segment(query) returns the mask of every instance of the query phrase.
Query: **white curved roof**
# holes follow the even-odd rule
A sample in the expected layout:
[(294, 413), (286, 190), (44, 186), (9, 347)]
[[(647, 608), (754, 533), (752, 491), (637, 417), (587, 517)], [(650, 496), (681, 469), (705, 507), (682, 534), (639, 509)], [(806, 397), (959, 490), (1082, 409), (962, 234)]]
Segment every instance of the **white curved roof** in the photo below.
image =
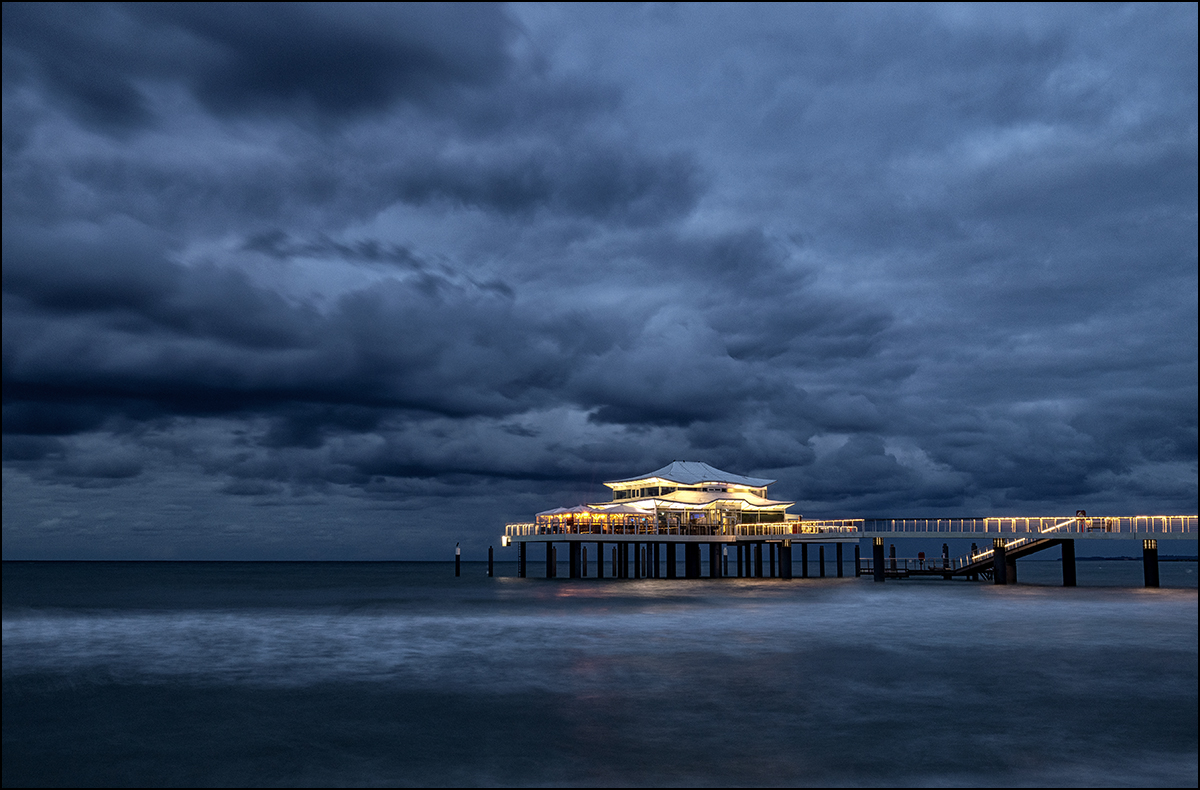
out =
[(684, 485), (691, 485), (710, 482), (752, 487), (764, 487), (776, 482), (770, 479), (754, 478), (725, 472), (702, 462), (686, 461), (673, 461), (672, 463), (653, 472), (619, 480), (607, 481), (604, 485), (612, 485), (656, 478)]

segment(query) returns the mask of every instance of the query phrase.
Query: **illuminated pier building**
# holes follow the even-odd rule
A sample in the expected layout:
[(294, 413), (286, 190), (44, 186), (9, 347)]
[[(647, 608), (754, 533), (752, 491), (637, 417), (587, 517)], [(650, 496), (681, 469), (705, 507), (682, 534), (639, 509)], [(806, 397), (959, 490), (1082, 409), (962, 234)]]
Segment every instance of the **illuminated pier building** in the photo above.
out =
[[(1077, 540), (1135, 540), (1142, 544), (1146, 586), (1158, 587), (1158, 540), (1197, 541), (1197, 515), (1088, 517), (1082, 509), (1073, 516), (808, 520), (789, 512), (794, 502), (770, 498), (767, 488), (776, 481), (728, 473), (701, 462), (675, 461), (665, 467), (643, 475), (606, 482), (612, 500), (539, 512), (532, 522), (506, 524), (502, 545), (518, 548), (518, 576), (527, 576), (527, 548), (530, 543), (545, 544), (547, 578), (557, 576), (557, 544), (567, 544), (570, 578), (588, 577), (588, 545), (594, 545), (595, 577), (604, 577), (606, 564), (617, 578), (675, 578), (678, 574), (678, 547), (682, 545), (685, 578), (700, 578), (706, 552), (709, 576), (793, 578), (793, 548), (799, 546), (800, 577), (809, 575), (809, 547), (815, 545), (819, 575), (826, 576), (825, 546), (835, 548), (835, 576), (843, 576), (843, 546), (853, 545), (855, 575), (870, 575), (877, 581), (923, 576), (981, 579), (1005, 585), (1016, 581), (1016, 559), (1049, 549), (1061, 548), (1064, 586), (1076, 585), (1075, 544)], [(987, 540), (962, 558), (950, 559), (948, 543), (942, 543), (942, 557), (896, 557), (894, 540), (927, 538)], [(860, 557), (859, 540), (870, 540), (870, 557)]]
[(842, 544), (857, 542), (857, 528), (852, 521), (807, 522), (788, 511), (795, 502), (769, 498), (767, 488), (776, 481), (725, 472), (702, 462), (675, 461), (665, 467), (643, 475), (605, 482), (612, 495), (612, 500), (538, 512), (533, 522), (508, 524), (502, 545), (518, 545), (518, 575), (526, 575), (526, 551), (528, 543), (546, 544), (548, 577), (556, 574), (556, 543), (568, 543), (570, 577), (587, 576), (586, 543), (596, 543), (597, 576), (604, 574), (605, 544), (611, 544), (613, 574), (619, 577), (659, 577), (665, 556), (665, 578), (677, 576), (677, 547), (682, 544), (686, 578), (701, 576), (703, 552), (707, 547), (709, 576), (791, 576), (792, 542), (799, 542), (806, 561), (808, 543), (819, 543), (836, 545), (838, 576), (841, 572)]

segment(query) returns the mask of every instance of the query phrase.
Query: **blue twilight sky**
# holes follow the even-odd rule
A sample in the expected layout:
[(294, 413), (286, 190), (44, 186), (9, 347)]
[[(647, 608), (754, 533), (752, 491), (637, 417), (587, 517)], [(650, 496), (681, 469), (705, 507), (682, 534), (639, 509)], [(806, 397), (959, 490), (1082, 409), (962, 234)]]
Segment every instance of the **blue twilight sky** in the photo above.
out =
[(1195, 513), (1197, 509), (1197, 5), (835, 5), (60, 5), (3, 4), (3, 546), (5, 558), (435, 558), (459, 540), (472, 553), (496, 541), (502, 524), (550, 507), (606, 498), (600, 483), (684, 459), (779, 481), (771, 491), (807, 516)]

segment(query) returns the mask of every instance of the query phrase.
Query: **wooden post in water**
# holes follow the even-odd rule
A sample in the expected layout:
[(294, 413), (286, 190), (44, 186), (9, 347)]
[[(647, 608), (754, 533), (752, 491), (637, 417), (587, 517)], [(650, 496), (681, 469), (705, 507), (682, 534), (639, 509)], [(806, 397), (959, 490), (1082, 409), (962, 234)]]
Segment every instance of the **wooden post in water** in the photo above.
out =
[(801, 578), (809, 578), (808, 550), (808, 543), (801, 543)]
[(873, 576), (875, 582), (883, 582), (885, 579), (884, 554), (884, 546), (882, 537), (875, 537), (873, 540)]
[(755, 561), (754, 574), (758, 579), (763, 577), (763, 542), (758, 542), (754, 544), (755, 550)]
[(1143, 542), (1143, 559), (1144, 581), (1146, 587), (1157, 588), (1160, 586), (1157, 543), (1156, 539), (1145, 539)]
[(587, 577), (587, 558), (586, 545), (581, 545), (581, 565), (582, 577), (585, 578)]
[(792, 564), (792, 545), (790, 540), (784, 540), (780, 546), (780, 579), (789, 580), (793, 579)]
[(597, 542), (597, 578), (604, 578), (604, 542)]
[(709, 543), (709, 578), (718, 578), (721, 576), (720, 557), (720, 543)]
[(461, 575), (461, 551), (459, 543), (456, 541), (455, 554), (455, 576), (458, 577)]
[(776, 575), (776, 544), (773, 543), (768, 544), (769, 560), (769, 577), (773, 579)]
[(666, 549), (666, 578), (671, 579), (677, 578), (676, 544), (673, 542), (668, 542)]
[(488, 577), (494, 577), (494, 558), (493, 547), (489, 545), (488, 554)]
[(841, 579), (844, 575), (843, 566), (843, 543), (836, 543), (836, 576)]
[(826, 576), (825, 555), (825, 547), (822, 543), (819, 547), (819, 575), (822, 579)]
[(855, 577), (857, 578), (861, 576), (860, 551), (860, 546), (856, 541), (854, 548), (854, 557)]
[(526, 564), (527, 556), (527, 543), (523, 541), (518, 544), (518, 578), (526, 578), (527, 574)]

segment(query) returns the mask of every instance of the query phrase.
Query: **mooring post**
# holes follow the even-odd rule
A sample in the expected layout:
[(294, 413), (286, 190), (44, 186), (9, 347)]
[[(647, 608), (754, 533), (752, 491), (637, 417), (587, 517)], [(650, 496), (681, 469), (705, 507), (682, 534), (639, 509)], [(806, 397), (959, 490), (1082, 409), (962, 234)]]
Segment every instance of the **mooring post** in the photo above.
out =
[(1075, 550), (1075, 546), (1073, 538), (1060, 541), (1063, 582), (1063, 587), (1072, 587), (1077, 586)]
[(569, 556), (569, 578), (574, 579), (581, 578), (581, 542), (573, 541), (568, 544)]
[(677, 577), (676, 543), (668, 542), (666, 545), (666, 579), (676, 579)]
[(1158, 552), (1156, 539), (1143, 539), (1143, 559), (1144, 581), (1146, 587), (1158, 588), (1160, 584), (1158, 561)]
[(527, 543), (523, 541), (518, 544), (518, 578), (526, 578), (526, 561)]
[(461, 575), (461, 551), (459, 543), (456, 541), (455, 554), (455, 576), (458, 577)]
[(994, 584), (1001, 585), (1009, 584), (1008, 575), (1008, 564), (1006, 554), (1006, 546), (1004, 540), (996, 537), (993, 541), (993, 566)]
[(884, 554), (884, 546), (882, 537), (875, 537), (873, 540), (873, 574), (875, 582), (883, 582), (885, 579)]
[(721, 574), (720, 559), (720, 544), (716, 543), (709, 543), (709, 578), (720, 578)]
[(780, 546), (780, 577), (785, 580), (791, 580), (793, 577), (792, 564), (792, 545), (790, 540), (784, 540)]
[(857, 578), (861, 576), (860, 554), (860, 545), (856, 542), (854, 546), (854, 557), (855, 577)]
[(809, 547), (807, 543), (801, 543), (801, 578), (808, 578), (809, 576), (808, 549)]
[(489, 578), (494, 576), (494, 558), (493, 547), (489, 545), (488, 554), (488, 570), (487, 574)]

